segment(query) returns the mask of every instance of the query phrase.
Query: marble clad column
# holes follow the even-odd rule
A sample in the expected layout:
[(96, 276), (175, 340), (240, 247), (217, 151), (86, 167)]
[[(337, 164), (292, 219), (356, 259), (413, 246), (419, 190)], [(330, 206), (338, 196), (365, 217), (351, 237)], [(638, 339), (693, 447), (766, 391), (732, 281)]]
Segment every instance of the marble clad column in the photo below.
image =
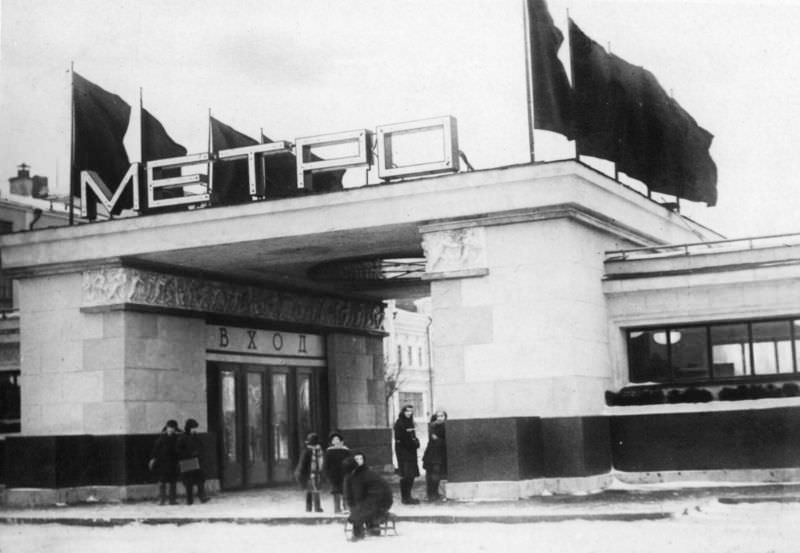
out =
[[(536, 210), (515, 215), (429, 224), (421, 228), (426, 259), (426, 279), (431, 281), (434, 390), (436, 406), (449, 412), (448, 446), (453, 454), (448, 493), (460, 498), (459, 484), (480, 481), (520, 481), (537, 477), (579, 477), (609, 470), (606, 422), (603, 416), (604, 394), (611, 373), (608, 352), (605, 302), (602, 291), (603, 253), (613, 241), (609, 234), (577, 221), (570, 209), (549, 210), (544, 214)], [(489, 495), (515, 496), (520, 492), (518, 487), (488, 490)], [(476, 471), (474, 460), (467, 462), (475, 451), (483, 451), (485, 458)], [(485, 495), (486, 489), (472, 486), (464, 498)]]

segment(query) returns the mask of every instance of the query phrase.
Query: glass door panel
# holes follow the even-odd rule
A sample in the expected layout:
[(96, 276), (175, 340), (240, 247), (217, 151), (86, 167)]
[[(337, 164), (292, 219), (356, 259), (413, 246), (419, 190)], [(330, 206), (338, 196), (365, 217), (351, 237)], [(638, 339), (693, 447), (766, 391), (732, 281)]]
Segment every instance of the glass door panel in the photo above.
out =
[(292, 471), (289, 448), (290, 432), (289, 405), (287, 392), (288, 374), (274, 372), (271, 376), (271, 418), (272, 472), (272, 481), (277, 482), (289, 482), (292, 478)]
[[(309, 373), (298, 373), (296, 378), (297, 384), (297, 435), (298, 451), (302, 453), (306, 436), (311, 432), (317, 431), (314, 426), (312, 413), (311, 400), (311, 379)], [(325, 442), (325, 438), (320, 436), (323, 443)]]
[(242, 475), (239, 450), (239, 426), (236, 396), (237, 395), (236, 374), (233, 370), (221, 370), (220, 375), (220, 399), (222, 422), (222, 478), (226, 488), (242, 486)]
[(247, 372), (247, 439), (245, 467), (247, 485), (266, 484), (268, 479), (267, 462), (265, 451), (264, 398), (263, 372)]

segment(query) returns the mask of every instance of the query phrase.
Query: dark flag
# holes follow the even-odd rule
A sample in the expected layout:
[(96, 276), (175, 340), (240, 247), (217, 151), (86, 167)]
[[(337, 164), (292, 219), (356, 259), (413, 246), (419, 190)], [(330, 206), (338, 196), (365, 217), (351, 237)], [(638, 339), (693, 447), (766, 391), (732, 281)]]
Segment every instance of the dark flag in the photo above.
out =
[(556, 55), (564, 39), (562, 32), (554, 25), (545, 0), (527, 0), (528, 4), (533, 91), (534, 121), (534, 128), (546, 130), (562, 134), (572, 139), (574, 135), (572, 124), (572, 113), (570, 85), (563, 65)]
[[(145, 108), (141, 107), (140, 111), (141, 117), (141, 157), (143, 164), (150, 161), (174, 157), (181, 157), (187, 155), (187, 149), (173, 140), (168, 134), (161, 122), (157, 119)], [(183, 197), (183, 190), (179, 188), (157, 188), (156, 193), (156, 199)], [(168, 169), (157, 169), (158, 173), (157, 177), (162, 178), (176, 177), (181, 175), (181, 168), (172, 168)]]
[[(130, 164), (123, 142), (130, 118), (130, 106), (117, 95), (109, 92), (73, 72), (73, 160), (71, 174), (71, 195), (80, 197), (80, 173), (84, 170), (91, 170), (97, 173), (112, 193), (117, 189)], [(114, 214), (132, 206), (132, 194), (130, 190), (126, 190), (114, 208)], [(89, 211), (93, 213), (93, 206)]]
[(624, 111), (621, 104), (624, 100), (624, 92), (613, 82), (610, 58), (603, 48), (584, 34), (570, 18), (569, 25), (573, 82), (573, 100), (576, 147), (579, 155), (586, 155), (614, 161), (619, 158), (620, 116)]
[(673, 99), (666, 93), (652, 73), (606, 51), (582, 32), (574, 22), (570, 20), (570, 40), (572, 49), (574, 113), (578, 153), (615, 161), (618, 170), (645, 183), (649, 189), (694, 201), (704, 201), (710, 206), (716, 204), (716, 166), (708, 153), (713, 136), (697, 125), (696, 121)]
[[(283, 153), (266, 157), (267, 197), (283, 197), (300, 195), (310, 192), (310, 190), (298, 189), (297, 184), (296, 156), (290, 153)], [(343, 189), (342, 180), (345, 170), (336, 170), (318, 173), (314, 175), (312, 188), (313, 192), (329, 192)], [(273, 141), (261, 132), (261, 142), (265, 144), (272, 143)], [(323, 160), (319, 156), (311, 154), (311, 161)]]
[[(265, 156), (264, 161), (265, 165), (266, 195), (269, 198), (281, 198), (301, 195), (308, 192), (297, 188), (296, 161), (295, 156), (288, 152)], [(261, 144), (267, 144), (274, 142), (261, 132)]]
[[(227, 205), (250, 202), (248, 165), (247, 160), (236, 160), (234, 161), (218, 161), (213, 164), (213, 176), (212, 205)], [(256, 140), (211, 117), (210, 118), (212, 152), (217, 152), (221, 150), (255, 145), (259, 144)]]

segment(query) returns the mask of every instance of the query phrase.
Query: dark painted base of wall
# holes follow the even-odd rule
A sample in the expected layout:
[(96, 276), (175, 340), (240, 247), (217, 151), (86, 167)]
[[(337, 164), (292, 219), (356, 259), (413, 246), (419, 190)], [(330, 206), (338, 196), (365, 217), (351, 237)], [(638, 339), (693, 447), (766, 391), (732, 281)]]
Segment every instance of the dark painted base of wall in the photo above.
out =
[[(121, 486), (152, 483), (157, 479), (148, 469), (148, 462), (157, 434), (139, 435), (6, 436), (3, 463), (4, 484), (8, 488), (64, 488), (80, 486)], [(199, 434), (204, 445), (203, 466), (208, 479), (219, 478), (215, 454), (216, 446), (215, 434)]]
[(683, 413), (653, 413), (624, 416), (612, 416), (556, 418), (520, 417), (508, 418), (452, 420), (448, 422), (448, 470), (450, 482), (515, 481), (542, 478), (577, 478), (605, 474), (613, 470), (629, 472), (732, 470), (770, 469), (800, 467), (800, 406), (769, 409)]
[(785, 407), (771, 409), (621, 416), (610, 417), (610, 424), (614, 467), (619, 471), (636, 472), (706, 470), (769, 469), (787, 467), (800, 467), (800, 407)]
[(447, 423), (448, 475), (450, 482), (501, 481), (512, 481), (548, 477), (579, 477), (608, 473), (611, 469), (611, 457), (608, 419), (604, 417), (585, 417), (544, 419), (536, 417), (514, 417), (510, 418), (452, 420)]

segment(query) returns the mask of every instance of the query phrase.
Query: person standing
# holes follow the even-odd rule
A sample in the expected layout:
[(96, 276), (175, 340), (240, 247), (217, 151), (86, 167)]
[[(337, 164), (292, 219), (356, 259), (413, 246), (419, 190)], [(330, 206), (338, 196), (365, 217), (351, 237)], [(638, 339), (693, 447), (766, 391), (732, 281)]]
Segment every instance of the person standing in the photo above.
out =
[(394, 442), (400, 480), (401, 500), (402, 504), (419, 504), (419, 500), (411, 496), (414, 479), (420, 475), (418, 466), (417, 451), (419, 447), (419, 441), (415, 433), (415, 425), (413, 417), (414, 408), (410, 404), (404, 406), (394, 425)]
[(333, 497), (334, 509), (334, 513), (341, 513), (343, 508), (342, 498), (343, 492), (344, 469), (343, 464), (344, 460), (350, 456), (350, 452), (343, 440), (342, 435), (337, 432), (333, 432), (329, 438), (329, 447), (326, 449), (323, 461), (324, 468), (327, 479), (330, 484)]
[(366, 531), (373, 535), (380, 535), (380, 522), (386, 517), (393, 502), (391, 486), (379, 475), (368, 468), (365, 457), (362, 452), (354, 452), (352, 458), (348, 458), (345, 462), (345, 470), (348, 474), (346, 480), (346, 497), (350, 511), (348, 519), (353, 525), (352, 541), (364, 539)]
[(177, 451), (181, 476), (186, 492), (186, 499), (187, 505), (192, 505), (194, 497), (194, 487), (197, 486), (197, 496), (202, 503), (208, 502), (208, 498), (205, 491), (205, 475), (202, 469), (203, 449), (203, 444), (197, 433), (199, 425), (195, 419), (190, 418), (185, 422), (184, 433), (177, 438)]
[(154, 445), (148, 465), (149, 469), (158, 476), (159, 486), (159, 504), (164, 505), (167, 500), (167, 485), (169, 488), (169, 501), (170, 505), (176, 504), (176, 486), (178, 475), (177, 441), (178, 437), (178, 425), (177, 421), (170, 419), (166, 423)]
[(439, 492), (439, 486), (442, 479), (446, 478), (447, 470), (447, 459), (446, 442), (445, 423), (447, 419), (447, 412), (440, 410), (435, 412), (431, 419), (429, 426), (429, 440), (423, 458), (423, 467), (426, 472), (426, 500), (433, 502), (443, 499), (443, 497)]
[(305, 496), (306, 500), (306, 512), (312, 511), (312, 503), (314, 512), (323, 512), (321, 505), (320, 492), (321, 478), (324, 462), (324, 454), (320, 442), (318, 434), (312, 432), (307, 435), (305, 443), (306, 447), (301, 456), (294, 473), (296, 480), (306, 492)]

